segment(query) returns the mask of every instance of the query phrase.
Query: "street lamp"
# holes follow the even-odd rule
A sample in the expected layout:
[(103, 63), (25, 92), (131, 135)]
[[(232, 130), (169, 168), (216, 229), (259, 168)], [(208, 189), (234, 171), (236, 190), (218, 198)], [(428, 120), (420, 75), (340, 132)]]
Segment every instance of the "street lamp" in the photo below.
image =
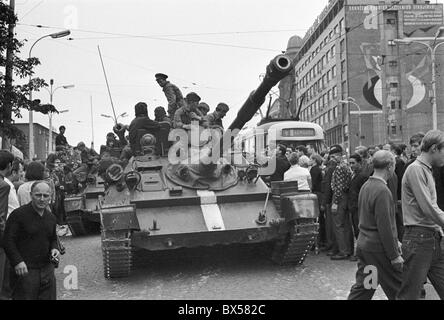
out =
[(359, 120), (358, 124), (359, 138), (359, 146), (362, 146), (362, 125), (361, 110), (360, 106), (357, 104), (355, 99), (351, 97), (349, 97), (345, 100), (339, 100), (339, 103), (345, 104), (349, 104), (350, 103), (356, 106), (358, 110), (358, 114)]
[[(29, 141), (28, 146), (29, 144), (29, 149), (28, 154), (30, 160), (34, 157), (34, 142), (33, 121), (33, 112), (31, 108), (29, 111)], [(70, 34), (70, 30), (65, 30), (63, 31), (49, 34), (41, 37), (34, 42), (30, 48), (28, 57), (31, 58), (31, 56), (32, 50), (37, 43), (38, 42), (43, 39), (49, 37), (55, 39), (59, 38), (64, 37)], [(30, 88), (29, 99), (31, 102), (32, 100), (32, 88)], [(33, 76), (31, 75), (30, 74), (29, 79), (30, 84)]]
[[(75, 87), (76, 86), (72, 84), (70, 85), (65, 85), (57, 87), (53, 89), (54, 80), (50, 78), (50, 89), (45, 88), (48, 92), (50, 95), (50, 103), (52, 106), (53, 102), (53, 96), (56, 91), (61, 88), (66, 89), (70, 89)], [(48, 114), (49, 120), (49, 136), (48, 151), (48, 155), (53, 152), (52, 143), (52, 118), (53, 114), (51, 112)], [(60, 113), (58, 114), (67, 112), (70, 110), (63, 110), (58, 112)]]
[(436, 76), (436, 52), (439, 47), (444, 43), (444, 27), (440, 27), (437, 31), (435, 37), (415, 37), (400, 39), (396, 39), (393, 41), (397, 44), (407, 44), (409, 45), (413, 43), (424, 45), (431, 52), (432, 66), (432, 87), (433, 95), (432, 114), (433, 130), (437, 130), (437, 99)]

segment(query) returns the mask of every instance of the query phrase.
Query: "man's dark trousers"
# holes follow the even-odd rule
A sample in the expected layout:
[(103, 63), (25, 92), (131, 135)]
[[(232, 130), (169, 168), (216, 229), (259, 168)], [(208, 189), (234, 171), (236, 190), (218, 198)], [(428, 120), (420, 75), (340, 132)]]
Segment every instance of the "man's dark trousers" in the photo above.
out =
[(353, 241), (352, 229), (350, 219), (348, 214), (347, 205), (347, 199), (345, 195), (338, 203), (337, 211), (332, 213), (334, 232), (335, 236), (339, 249), (339, 253), (342, 255), (349, 255), (353, 254), (353, 249), (352, 245)]
[(10, 270), (9, 261), (3, 248), (0, 247), (0, 300), (10, 300), (11, 298), (10, 281), (9, 282), (10, 276)]
[(28, 270), (28, 274), (22, 277), (13, 276), (13, 291), (12, 296), (13, 300), (56, 300), (56, 282), (53, 265), (50, 263), (43, 267), (38, 269), (32, 268)]
[(404, 262), (403, 281), (397, 297), (397, 299), (404, 300), (416, 300), (420, 298), (420, 294), (425, 280), (428, 277), (436, 291), (442, 300), (444, 299), (444, 256), (442, 240), (440, 233), (430, 228), (413, 226), (405, 226), (404, 235), (402, 245), (402, 249)]
[[(351, 300), (371, 300), (376, 290), (376, 285), (369, 279), (377, 279), (377, 282), (382, 288), (389, 300), (394, 300), (402, 282), (402, 273), (393, 268), (389, 259), (384, 252), (371, 252), (362, 250), (358, 247), (356, 251), (356, 254), (358, 258), (358, 270), (356, 274), (356, 282), (352, 287), (348, 299)], [(376, 274), (372, 273), (371, 269), (367, 270), (364, 270), (366, 266), (374, 266), (378, 270)], [(365, 286), (367, 283), (367, 289)]]
[(335, 236), (334, 229), (334, 225), (332, 213), (331, 208), (332, 204), (326, 204), (325, 207), (325, 220), (326, 236), (327, 246), (328, 250), (329, 250), (335, 253), (339, 251)]

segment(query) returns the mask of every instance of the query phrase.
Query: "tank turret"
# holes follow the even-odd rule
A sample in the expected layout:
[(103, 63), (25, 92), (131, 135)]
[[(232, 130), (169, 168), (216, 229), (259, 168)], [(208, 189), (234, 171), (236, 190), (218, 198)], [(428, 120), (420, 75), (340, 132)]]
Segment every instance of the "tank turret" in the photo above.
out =
[[(171, 180), (180, 185), (186, 187), (199, 189), (218, 190), (224, 190), (236, 184), (238, 179), (237, 172), (232, 166), (231, 159), (223, 161), (222, 158), (224, 154), (232, 145), (235, 137), (248, 121), (250, 121), (265, 101), (266, 96), (269, 92), (278, 82), (289, 74), (293, 68), (292, 60), (287, 55), (279, 55), (273, 59), (267, 67), (265, 76), (257, 89), (253, 91), (238, 112), (236, 117), (228, 128), (218, 140), (213, 144), (209, 143), (203, 146), (197, 151), (190, 150), (188, 156), (178, 163), (169, 165), (166, 174)], [(199, 130), (198, 126), (194, 126), (192, 130)], [(212, 136), (213, 138), (218, 136), (217, 131)], [(197, 159), (194, 154), (197, 153)]]

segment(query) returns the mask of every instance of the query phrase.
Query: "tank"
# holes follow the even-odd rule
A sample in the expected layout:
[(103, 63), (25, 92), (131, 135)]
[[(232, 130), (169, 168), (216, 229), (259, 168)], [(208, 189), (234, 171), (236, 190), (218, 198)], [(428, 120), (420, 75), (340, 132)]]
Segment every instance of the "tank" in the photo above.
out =
[(73, 236), (80, 236), (88, 234), (100, 232), (100, 217), (98, 203), (99, 196), (103, 195), (105, 189), (103, 180), (98, 173), (96, 164), (89, 164), (80, 167), (71, 174), (65, 175), (65, 180), (63, 184), (64, 190), (64, 207), (67, 223)]
[[(105, 176), (106, 191), (99, 201), (104, 274), (106, 278), (128, 277), (135, 266), (139, 256), (149, 256), (154, 252), (166, 252), (181, 248), (193, 248), (219, 245), (268, 243), (273, 247), (270, 258), (278, 264), (302, 264), (318, 233), (317, 219), (319, 212), (316, 195), (297, 192), (297, 182), (274, 182), (270, 190), (258, 175), (258, 168), (243, 161), (232, 160), (239, 155), (230, 149), (234, 136), (255, 114), (263, 103), (268, 92), (293, 69), (293, 64), (289, 56), (279, 55), (271, 61), (266, 70), (266, 75), (257, 89), (252, 92), (227, 130), (219, 135), (219, 139), (193, 144), (186, 144), (180, 148), (175, 144), (166, 152), (169, 134), (171, 139), (172, 132), (167, 126), (155, 137), (145, 132), (138, 132), (139, 144), (125, 168), (115, 163), (107, 168)], [(171, 161), (176, 155), (180, 160)]]

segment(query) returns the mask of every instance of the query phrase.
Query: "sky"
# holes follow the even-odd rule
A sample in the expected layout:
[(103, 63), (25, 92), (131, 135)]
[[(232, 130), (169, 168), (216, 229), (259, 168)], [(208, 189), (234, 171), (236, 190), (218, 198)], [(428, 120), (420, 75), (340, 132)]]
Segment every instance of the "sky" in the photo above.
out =
[[(127, 112), (128, 116), (118, 120), (128, 125), (134, 116), (134, 105), (140, 101), (147, 102), (151, 117), (156, 106), (168, 106), (165, 96), (155, 81), (154, 74), (160, 72), (169, 75), (169, 80), (180, 88), (184, 95), (192, 91), (197, 92), (213, 111), (218, 102), (226, 102), (230, 107), (230, 111), (224, 120), (224, 126), (229, 125), (248, 96), (260, 83), (260, 76), (271, 59), (285, 50), (290, 36), (297, 35), (303, 37), (306, 31), (327, 4), (327, 0), (302, 1), (298, 0), (150, 0), (141, 1), (131, 0), (16, 0), (16, 13), (19, 20), (15, 30), (18, 39), (28, 39), (20, 54), (25, 59), (31, 46), (39, 37), (66, 29), (72, 30), (69, 37), (57, 39), (46, 38), (38, 42), (32, 50), (32, 56), (39, 58), (42, 64), (35, 69), (35, 75), (46, 80), (54, 79), (54, 86), (75, 85), (70, 89), (59, 88), (53, 95), (53, 103), (57, 109), (70, 111), (53, 116), (53, 128), (65, 124), (68, 143), (75, 145), (82, 140), (89, 146), (93, 137), (96, 151), (105, 143), (106, 133), (112, 131), (113, 120), (100, 115), (113, 115), (111, 104), (98, 52), (98, 45), (101, 51), (115, 111), (117, 115)], [(44, 89), (34, 93), (33, 98), (49, 104), (49, 93)], [(48, 127), (48, 116), (34, 113), (34, 121)], [(23, 117), (15, 122), (28, 122), (28, 112), (24, 111)]]

